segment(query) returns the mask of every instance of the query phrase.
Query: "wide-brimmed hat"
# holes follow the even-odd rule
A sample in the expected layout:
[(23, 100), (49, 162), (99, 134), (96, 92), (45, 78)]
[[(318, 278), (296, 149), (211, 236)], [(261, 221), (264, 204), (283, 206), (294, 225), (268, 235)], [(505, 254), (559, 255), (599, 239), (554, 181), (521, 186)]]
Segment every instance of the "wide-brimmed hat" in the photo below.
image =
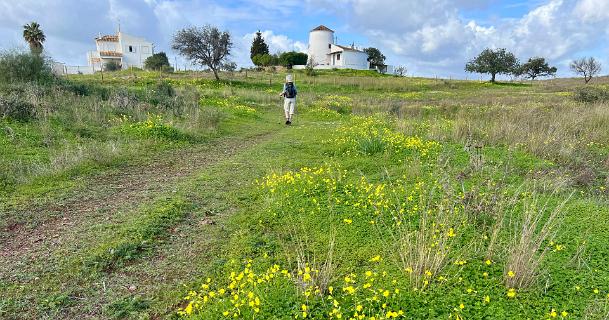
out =
[(286, 77), (286, 82), (293, 82), (293, 76), (290, 74), (289, 73)]

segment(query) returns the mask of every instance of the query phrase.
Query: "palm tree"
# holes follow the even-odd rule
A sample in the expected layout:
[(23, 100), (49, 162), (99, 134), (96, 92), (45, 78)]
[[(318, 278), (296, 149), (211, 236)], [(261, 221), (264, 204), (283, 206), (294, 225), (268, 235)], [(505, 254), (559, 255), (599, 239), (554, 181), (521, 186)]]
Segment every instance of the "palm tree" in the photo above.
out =
[(23, 36), (26, 41), (29, 44), (31, 52), (34, 54), (40, 54), (43, 49), (43, 43), (46, 39), (44, 32), (40, 29), (40, 25), (36, 22), (32, 22), (23, 26), (24, 30), (23, 31)]

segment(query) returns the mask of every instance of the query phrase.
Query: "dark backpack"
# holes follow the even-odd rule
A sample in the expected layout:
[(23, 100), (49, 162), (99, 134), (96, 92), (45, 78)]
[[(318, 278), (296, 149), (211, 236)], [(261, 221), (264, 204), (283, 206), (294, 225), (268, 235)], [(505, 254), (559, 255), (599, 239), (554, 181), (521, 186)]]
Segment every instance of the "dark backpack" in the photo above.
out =
[(294, 87), (293, 83), (287, 83), (286, 86), (285, 93), (285, 97), (288, 98), (295, 98), (297, 94), (295, 86)]

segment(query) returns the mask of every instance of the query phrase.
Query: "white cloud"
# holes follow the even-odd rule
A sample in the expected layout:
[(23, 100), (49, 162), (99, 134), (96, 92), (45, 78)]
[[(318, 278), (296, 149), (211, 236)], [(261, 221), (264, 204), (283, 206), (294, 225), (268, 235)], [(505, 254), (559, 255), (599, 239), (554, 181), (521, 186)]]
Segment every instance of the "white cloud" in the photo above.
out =
[[(306, 52), (307, 48), (307, 44), (289, 38), (288, 36), (280, 34), (276, 34), (271, 30), (266, 30), (261, 32), (266, 44), (269, 46), (270, 53), (277, 53), (291, 51)], [(255, 36), (255, 32), (244, 35), (236, 40), (234, 49), (234, 53), (231, 58), (241, 66), (251, 66), (252, 64), (250, 57), (250, 50), (252, 42)]]
[(574, 13), (582, 18), (582, 20), (589, 22), (597, 22), (605, 19), (609, 19), (609, 1), (605, 0), (581, 0), (575, 7)]
[[(465, 20), (462, 15), (462, 10), (467, 5), (477, 7), (489, 5), (490, 1), (478, 1), (474, 3), (466, 1), (432, 0), (423, 3), (412, 0), (310, 0), (310, 3), (324, 7), (347, 20), (351, 30), (367, 35), (371, 45), (380, 47), (389, 58), (389, 63), (404, 64), (409, 65), (411, 70), (429, 74), (463, 74), (463, 67), (466, 62), (486, 47), (496, 48), (504, 47), (513, 52), (522, 59), (527, 59), (532, 56), (543, 56), (555, 63), (562, 63), (585, 48), (593, 50), (598, 49), (598, 44), (604, 30), (609, 30), (609, 0), (546, 0), (536, 6), (520, 18), (504, 19), (499, 18), (491, 24), (483, 25), (474, 20)], [(602, 30), (600, 38), (598, 30)]]
[[(307, 48), (307, 44), (302, 42), (293, 40), (287, 37), (286, 35), (276, 34), (271, 30), (261, 31), (263, 38), (269, 47), (269, 51), (272, 53), (275, 53), (291, 51), (306, 52)], [(244, 42), (251, 45), (256, 33), (250, 33), (243, 36)]]

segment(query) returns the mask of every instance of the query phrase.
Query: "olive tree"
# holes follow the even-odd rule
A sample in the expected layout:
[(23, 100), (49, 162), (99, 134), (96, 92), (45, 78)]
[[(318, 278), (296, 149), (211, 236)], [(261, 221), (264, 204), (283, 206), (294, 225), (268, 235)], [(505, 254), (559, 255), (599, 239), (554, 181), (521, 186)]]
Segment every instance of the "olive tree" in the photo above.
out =
[(367, 55), (368, 53), (368, 60), (370, 63), (370, 67), (373, 68), (383, 68), (385, 65), (385, 61), (386, 57), (383, 55), (379, 49), (372, 47), (368, 48), (366, 48), (363, 50)]
[(539, 57), (533, 57), (535, 58), (530, 58), (527, 62), (523, 64), (516, 70), (515, 75), (518, 76), (522, 76), (529, 79), (534, 80), (539, 77), (544, 77), (551, 76), (555, 75), (557, 71), (557, 67), (550, 67), (545, 58)]
[(601, 71), (601, 65), (593, 56), (588, 58), (583, 58), (572, 61), (570, 65), (571, 70), (577, 74), (582, 75), (586, 84), (596, 75)]
[(496, 79), (496, 74), (513, 74), (518, 67), (518, 59), (510, 52), (505, 49), (492, 49), (488, 48), (483, 51), (475, 58), (466, 64), (465, 71), (486, 74), (491, 74), (491, 82), (494, 83)]
[(180, 54), (192, 62), (208, 68), (213, 72), (216, 80), (219, 80), (218, 72), (221, 68), (230, 54), (230, 51), (233, 45), (230, 34), (226, 31), (221, 31), (216, 27), (208, 25), (201, 28), (194, 27), (183, 29), (174, 34), (172, 48)]

